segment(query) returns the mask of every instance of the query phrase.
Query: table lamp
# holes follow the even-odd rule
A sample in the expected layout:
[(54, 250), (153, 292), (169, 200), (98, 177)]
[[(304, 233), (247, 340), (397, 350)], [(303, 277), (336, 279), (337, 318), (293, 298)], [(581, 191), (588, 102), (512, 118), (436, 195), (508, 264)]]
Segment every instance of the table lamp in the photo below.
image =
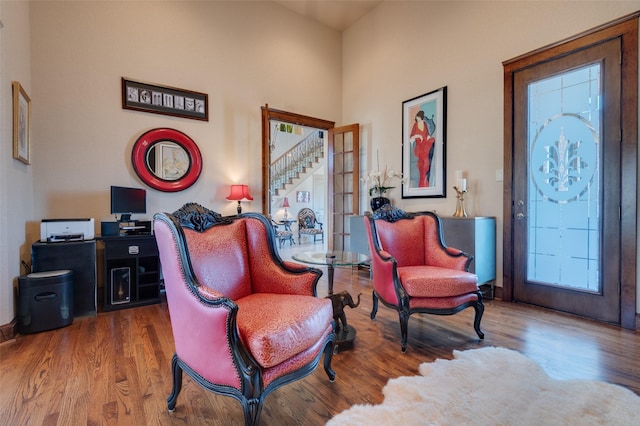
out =
[(250, 201), (254, 199), (249, 195), (248, 185), (231, 185), (230, 194), (226, 199), (230, 201), (238, 201), (237, 212), (239, 216), (242, 212), (241, 201)]
[(282, 206), (284, 209), (283, 219), (288, 219), (288, 213), (287, 208), (291, 207), (290, 206), (288, 199), (288, 197), (284, 197), (283, 201)]

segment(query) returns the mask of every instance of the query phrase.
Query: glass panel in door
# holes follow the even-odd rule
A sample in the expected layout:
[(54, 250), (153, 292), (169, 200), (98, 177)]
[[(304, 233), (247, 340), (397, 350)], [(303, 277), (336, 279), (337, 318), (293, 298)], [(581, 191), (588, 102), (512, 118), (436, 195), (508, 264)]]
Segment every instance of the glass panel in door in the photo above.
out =
[(528, 85), (528, 116), (530, 168), (527, 209), (529, 218), (528, 223), (527, 281), (545, 285), (557, 286), (592, 292), (601, 292), (599, 276), (601, 220), (600, 211), (601, 190), (599, 169), (601, 96), (600, 91), (601, 65), (596, 63), (552, 77), (533, 82)]

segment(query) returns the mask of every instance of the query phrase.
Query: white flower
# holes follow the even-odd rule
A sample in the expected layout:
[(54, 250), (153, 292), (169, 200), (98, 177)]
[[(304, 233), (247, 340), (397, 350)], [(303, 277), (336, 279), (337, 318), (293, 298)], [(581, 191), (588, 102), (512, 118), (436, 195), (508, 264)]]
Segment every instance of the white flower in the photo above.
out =
[(382, 174), (379, 170), (379, 160), (378, 163), (378, 170), (366, 172), (361, 179), (365, 184), (370, 185), (369, 190), (369, 195), (372, 196), (377, 193), (380, 197), (389, 190), (396, 186), (389, 186), (393, 179), (398, 179), (400, 183), (404, 183), (405, 179), (403, 178), (402, 173), (390, 170), (386, 165)]

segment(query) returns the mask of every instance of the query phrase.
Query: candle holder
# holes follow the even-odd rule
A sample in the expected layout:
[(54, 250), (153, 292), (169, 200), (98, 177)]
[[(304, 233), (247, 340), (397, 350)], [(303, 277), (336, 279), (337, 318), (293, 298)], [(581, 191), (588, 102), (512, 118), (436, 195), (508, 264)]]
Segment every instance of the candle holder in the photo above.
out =
[(457, 195), (456, 196), (457, 199), (456, 204), (456, 209), (454, 215), (453, 213), (453, 217), (468, 217), (467, 213), (464, 206), (464, 194), (467, 192), (466, 189), (459, 189), (458, 186), (453, 186), (454, 190), (455, 190)]

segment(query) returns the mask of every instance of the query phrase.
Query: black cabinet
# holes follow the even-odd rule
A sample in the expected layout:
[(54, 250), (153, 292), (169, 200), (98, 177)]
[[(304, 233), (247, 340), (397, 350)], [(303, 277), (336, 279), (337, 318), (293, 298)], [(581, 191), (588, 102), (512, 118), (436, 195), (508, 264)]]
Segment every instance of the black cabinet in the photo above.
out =
[(104, 246), (104, 270), (105, 274), (104, 287), (104, 310), (106, 311), (156, 303), (160, 303), (160, 266), (156, 241), (153, 235), (105, 237), (100, 238)]
[(97, 285), (96, 250), (96, 244), (95, 240), (72, 242), (54, 242), (50, 243), (38, 242), (33, 243), (31, 252), (32, 262), (32, 273), (59, 270), (73, 270), (73, 288), (74, 310), (75, 316), (96, 315), (96, 291)]

